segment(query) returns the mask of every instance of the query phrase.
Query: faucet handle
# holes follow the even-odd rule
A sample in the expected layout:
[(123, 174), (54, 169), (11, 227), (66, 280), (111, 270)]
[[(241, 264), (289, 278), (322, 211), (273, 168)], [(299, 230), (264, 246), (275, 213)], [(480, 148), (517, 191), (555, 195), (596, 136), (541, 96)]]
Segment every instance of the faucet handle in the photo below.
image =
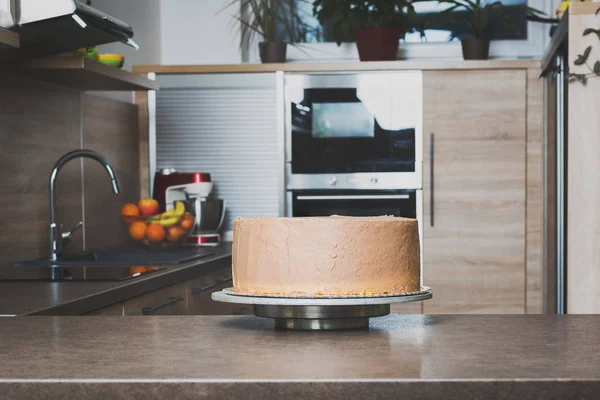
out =
[(61, 234), (62, 240), (63, 245), (67, 245), (70, 241), (70, 239), (71, 235), (81, 228), (82, 228), (83, 224), (83, 223), (81, 220), (77, 225), (70, 230), (71, 231), (64, 232)]

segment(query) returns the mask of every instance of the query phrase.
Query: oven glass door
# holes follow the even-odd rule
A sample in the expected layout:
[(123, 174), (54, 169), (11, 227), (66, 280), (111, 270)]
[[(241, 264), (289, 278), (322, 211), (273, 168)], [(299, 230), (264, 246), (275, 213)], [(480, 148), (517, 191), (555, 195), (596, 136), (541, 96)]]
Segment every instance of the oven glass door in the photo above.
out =
[(292, 174), (334, 174), (345, 173), (414, 172), (419, 144), (421, 113), (421, 93), (420, 78), (413, 82), (414, 74), (328, 76), (324, 75), (305, 77), (304, 82), (296, 85), (292, 78), (288, 92), (289, 132), (291, 167)]
[(294, 217), (307, 217), (336, 215), (351, 216), (378, 216), (385, 215), (410, 218), (418, 218), (417, 201), (417, 190), (381, 191), (347, 191), (333, 190), (331, 191), (305, 191), (291, 192), (291, 205)]

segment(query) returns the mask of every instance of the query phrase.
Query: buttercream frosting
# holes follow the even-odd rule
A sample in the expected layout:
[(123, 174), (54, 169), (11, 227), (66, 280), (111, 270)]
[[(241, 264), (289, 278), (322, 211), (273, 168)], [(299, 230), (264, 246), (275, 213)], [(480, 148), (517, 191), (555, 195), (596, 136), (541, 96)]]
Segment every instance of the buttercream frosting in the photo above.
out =
[(370, 295), (414, 292), (420, 290), (420, 247), (417, 221), (413, 219), (384, 216), (378, 217), (352, 217), (333, 216), (329, 217), (289, 218), (237, 218), (234, 222), (233, 265), (233, 291), (248, 293), (262, 294), (355, 295)]

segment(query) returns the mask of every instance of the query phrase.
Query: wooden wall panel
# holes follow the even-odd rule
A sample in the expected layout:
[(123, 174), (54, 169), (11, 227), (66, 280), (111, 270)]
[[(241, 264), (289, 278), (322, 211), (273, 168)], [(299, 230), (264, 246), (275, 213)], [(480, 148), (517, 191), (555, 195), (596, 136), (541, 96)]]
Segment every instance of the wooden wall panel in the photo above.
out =
[[(0, 76), (0, 159), (0, 172), (3, 178), (0, 183), (0, 262), (43, 257), (48, 256), (49, 192), (48, 183), (51, 170), (57, 159), (63, 154), (80, 146), (80, 93), (9, 74), (5, 72)], [(65, 166), (57, 179), (57, 220), (69, 227), (74, 226), (82, 217), (82, 186), (79, 161), (75, 161)], [(68, 247), (70, 251), (82, 250), (83, 245), (82, 234), (77, 233)]]
[(83, 168), (86, 248), (93, 249), (132, 244), (119, 213), (122, 205), (128, 202), (136, 203), (139, 199), (139, 149), (137, 131), (137, 105), (113, 101), (91, 95), (84, 95), (83, 100), (83, 147), (97, 152), (105, 156), (114, 168), (120, 183), (121, 191), (119, 195), (114, 195), (106, 170), (98, 163), (92, 160), (85, 160)]
[(148, 92), (135, 92), (135, 102), (138, 106), (138, 122), (139, 154), (139, 169), (140, 173), (139, 177), (140, 185), (140, 198), (151, 197), (149, 186), (149, 177), (148, 173), (149, 169), (149, 146), (148, 105)]
[[(586, 85), (571, 81), (568, 90), (568, 100), (567, 209), (567, 269), (566, 273), (567, 313), (600, 313), (600, 251), (598, 250), (600, 242), (600, 180), (598, 174), (600, 167), (600, 113), (598, 107), (598, 95), (600, 91), (600, 77), (590, 77)], [(594, 15), (600, 4), (585, 4), (574, 3), (569, 9), (574, 12), (569, 16), (569, 70), (574, 73), (590, 73), (587, 65), (575, 66), (574, 61), (588, 46), (592, 46), (589, 65), (593, 64), (600, 56), (600, 46), (597, 35), (582, 36), (584, 29), (592, 27), (597, 28), (600, 21), (600, 15)]]
[[(137, 109), (135, 105), (107, 100), (56, 86), (5, 73), (0, 78), (0, 172), (4, 178), (0, 182), (0, 263), (46, 257), (49, 253), (49, 175), (56, 160), (66, 152), (86, 146), (106, 156), (113, 164), (121, 180), (122, 196), (113, 196), (106, 172), (94, 161), (73, 160), (62, 169), (57, 180), (57, 222), (69, 229), (83, 219), (83, 198), (86, 204), (85, 229), (74, 234), (72, 242), (65, 249), (66, 253), (80, 252), (85, 248), (94, 248), (130, 243), (119, 216), (120, 206), (127, 201), (137, 201), (139, 193), (139, 168), (137, 124)], [(82, 167), (86, 172), (84, 197)]]
[(544, 115), (543, 109), (544, 105), (544, 82), (539, 79), (540, 69), (529, 69), (527, 73), (527, 146), (526, 211), (526, 310), (527, 314), (539, 314), (543, 312), (543, 293), (542, 289), (543, 281), (543, 139), (544, 125), (543, 121)]

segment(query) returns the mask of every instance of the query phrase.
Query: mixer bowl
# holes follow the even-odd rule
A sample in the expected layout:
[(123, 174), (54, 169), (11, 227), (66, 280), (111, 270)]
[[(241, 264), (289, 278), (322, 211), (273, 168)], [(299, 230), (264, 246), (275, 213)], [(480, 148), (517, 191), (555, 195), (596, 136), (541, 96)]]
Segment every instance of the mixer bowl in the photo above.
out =
[(212, 233), (217, 233), (223, 223), (226, 209), (225, 202), (219, 199), (204, 199), (196, 198), (184, 201), (186, 210), (195, 216), (195, 224), (192, 234), (194, 235)]

